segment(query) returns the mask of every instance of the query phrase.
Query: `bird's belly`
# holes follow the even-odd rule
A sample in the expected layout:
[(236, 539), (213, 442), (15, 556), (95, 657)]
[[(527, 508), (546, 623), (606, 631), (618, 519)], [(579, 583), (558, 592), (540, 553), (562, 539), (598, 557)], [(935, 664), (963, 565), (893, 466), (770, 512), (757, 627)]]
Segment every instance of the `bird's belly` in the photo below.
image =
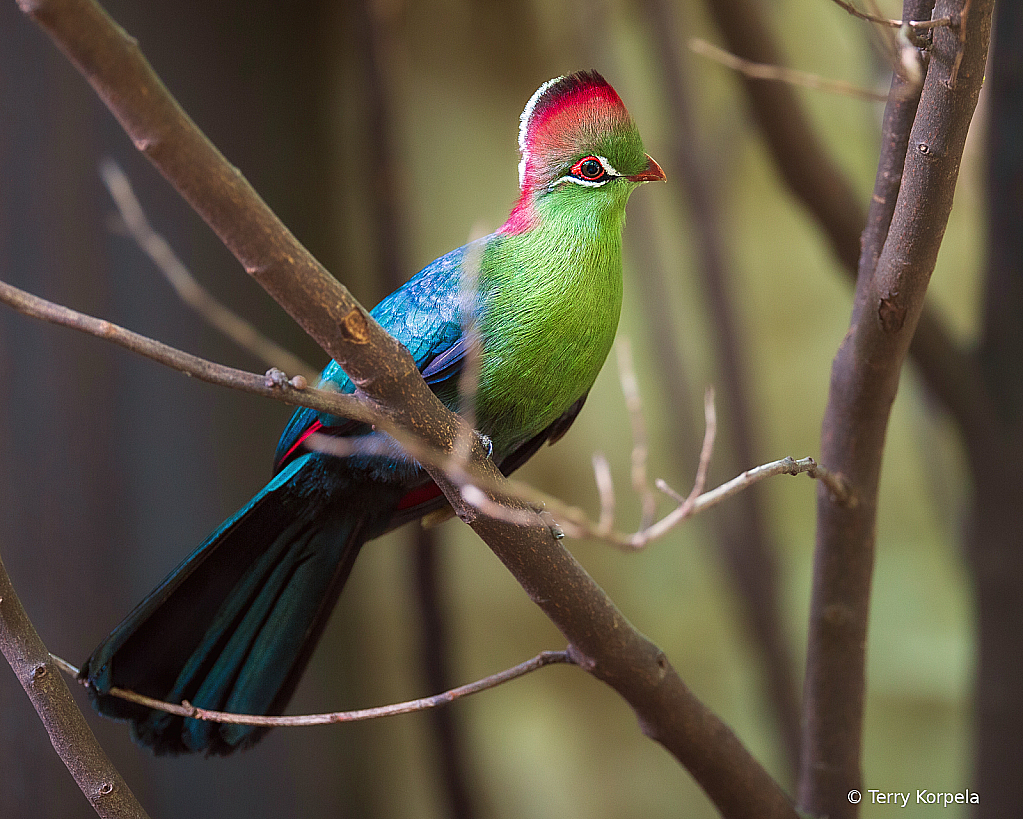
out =
[(562, 334), (547, 334), (544, 340), (528, 345), (517, 347), (514, 355), (508, 355), (502, 350), (485, 350), (481, 364), (481, 374), (476, 400), (476, 415), (478, 428), (493, 439), (496, 452), (501, 455), (543, 431), (591, 388), (610, 348), (614, 333), (601, 333), (596, 338), (592, 326), (589, 331), (565, 338)]

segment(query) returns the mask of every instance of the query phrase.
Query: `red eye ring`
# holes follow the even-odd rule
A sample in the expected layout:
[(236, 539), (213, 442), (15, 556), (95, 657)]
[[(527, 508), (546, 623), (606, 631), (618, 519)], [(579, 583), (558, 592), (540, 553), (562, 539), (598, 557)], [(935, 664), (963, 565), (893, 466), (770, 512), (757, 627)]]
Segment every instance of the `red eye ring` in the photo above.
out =
[(586, 156), (578, 161), (571, 169), (571, 173), (578, 178), (590, 182), (595, 182), (600, 181), (608, 176), (607, 172), (602, 162), (596, 156)]

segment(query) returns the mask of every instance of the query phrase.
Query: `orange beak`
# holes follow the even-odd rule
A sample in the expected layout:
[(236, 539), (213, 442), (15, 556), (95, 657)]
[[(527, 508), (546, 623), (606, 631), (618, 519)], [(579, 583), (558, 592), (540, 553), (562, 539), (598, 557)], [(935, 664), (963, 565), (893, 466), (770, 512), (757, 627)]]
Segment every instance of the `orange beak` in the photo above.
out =
[(657, 162), (647, 154), (648, 165), (641, 173), (626, 177), (629, 181), (634, 182), (663, 181), (666, 180), (666, 176)]

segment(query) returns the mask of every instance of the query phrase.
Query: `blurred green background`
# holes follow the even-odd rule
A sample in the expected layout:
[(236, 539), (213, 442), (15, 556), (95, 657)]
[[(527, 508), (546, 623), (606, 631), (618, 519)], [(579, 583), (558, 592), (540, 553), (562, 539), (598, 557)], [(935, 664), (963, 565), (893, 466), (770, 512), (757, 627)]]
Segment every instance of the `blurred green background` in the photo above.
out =
[[(697, 463), (670, 443), (672, 428), (700, 417), (703, 388), (718, 379), (705, 297), (695, 273), (689, 215), (679, 203), (663, 74), (641, 3), (554, 1), (378, 0), (368, 12), (355, 2), (133, 4), (118, 0), (104, 5), (139, 43), (171, 92), (321, 261), (368, 306), (386, 292), (378, 242), (381, 151), (389, 147), (397, 229), (389, 243), (406, 278), (438, 255), (502, 223), (517, 193), (515, 140), (520, 109), (541, 81), (594, 66), (617, 88), (670, 181), (636, 192), (626, 230), (626, 299), (620, 332), (632, 340), (651, 436), (650, 473), (687, 492)], [(30, 321), (4, 308), (0, 320), (0, 552), (50, 651), (79, 664), (108, 630), (218, 523), (262, 485), (289, 408), (199, 384), (90, 338)], [(101, 156), (113, 156), (126, 168), (154, 224), (215, 295), (318, 366), (324, 356), (267, 298), (134, 149), (82, 79), (11, 2), (0, 7), (0, 279), (209, 358), (255, 371), (264, 369), (187, 310), (137, 249), (110, 227), (112, 209), (95, 171)], [(964, 493), (962, 457), (948, 423), (928, 402), (909, 368), (894, 410), (884, 465), (870, 641), (864, 785), (887, 791), (960, 791), (970, 785), (971, 601), (957, 544)], [(758, 461), (817, 454), (831, 360), (847, 328), (852, 291), (817, 228), (781, 185), (728, 70), (684, 52), (702, 146), (721, 204), (733, 304), (741, 326)], [(558, 666), (453, 706), (476, 815), (490, 817), (701, 817), (717, 815), (698, 787), (660, 747), (643, 737), (627, 705), (583, 672)], [(411, 715), (357, 725), (272, 732), (259, 747), (234, 759), (154, 759), (132, 745), (123, 726), (92, 720), (100, 739), (152, 816), (447, 816), (430, 719)], [(788, 789), (792, 783), (760, 664), (705, 519), (697, 519), (636, 555), (581, 541), (568, 545), (637, 627), (664, 649), (692, 689), (721, 716)], [(290, 711), (296, 713), (368, 706), (424, 695), (408, 528), (366, 548)], [(439, 529), (443, 605), (455, 682), (467, 682), (564, 642), (472, 531), (451, 521)], [(639, 509), (629, 487), (629, 423), (612, 355), (571, 435), (521, 470), (521, 478), (597, 514), (590, 460), (594, 449), (607, 453), (619, 490), (619, 526), (635, 527)], [(12, 674), (0, 673), (0, 816), (90, 816), (90, 809), (60, 765)], [(886, 89), (888, 72), (871, 30), (827, 1), (777, 0), (767, 10), (793, 66), (870, 88)], [(982, 249), (981, 116), (975, 124), (929, 298), (964, 339), (975, 334)], [(777, 542), (783, 626), (801, 679), (814, 536), (815, 486), (803, 478), (775, 478), (762, 489), (771, 533)], [(882, 104), (801, 91), (822, 138), (866, 204), (873, 184)], [(640, 296), (645, 266), (663, 265), (693, 405), (670, 406), (663, 357)], [(672, 8), (679, 36), (720, 41), (699, 3), (686, 1)], [(370, 122), (375, 81), (382, 81), (387, 117), (385, 144)], [(863, 803), (863, 817), (887, 816), (893, 808)], [(932, 816), (938, 808), (911, 805), (899, 815)]]

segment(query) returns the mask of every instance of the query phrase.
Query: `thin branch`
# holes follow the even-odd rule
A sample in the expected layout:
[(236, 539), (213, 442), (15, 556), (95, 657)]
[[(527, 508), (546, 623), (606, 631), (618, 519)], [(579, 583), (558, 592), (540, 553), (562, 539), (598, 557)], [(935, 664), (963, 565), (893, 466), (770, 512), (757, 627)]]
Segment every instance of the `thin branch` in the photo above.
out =
[(683, 497), (662, 480), (657, 480), (657, 487), (678, 502), (681, 507), (687, 507), (686, 515), (690, 513), (693, 505), (698, 497), (703, 493), (708, 474), (717, 432), (717, 422), (713, 388), (709, 386), (705, 393), (705, 433), (693, 488), (688, 496)]
[[(219, 723), (273, 727), (297, 727), (362, 721), (433, 709), (470, 695), (494, 688), (549, 665), (574, 662), (568, 651), (547, 650), (517, 665), (475, 681), (432, 696), (393, 704), (362, 709), (302, 715), (276, 716), (252, 715), (203, 709), (184, 701), (180, 704), (165, 702), (118, 687), (111, 687), (109, 695), (177, 716)], [(62, 671), (76, 678), (79, 670), (68, 662), (54, 656), (54, 661)]]
[(827, 79), (811, 73), (789, 68), (785, 66), (754, 62), (735, 55), (700, 38), (694, 38), (689, 41), (689, 48), (696, 53), (709, 58), (752, 79), (781, 82), (813, 90), (873, 101), (885, 101), (888, 97), (887, 93), (868, 90), (844, 81)]
[(385, 423), (383, 416), (357, 397), (308, 387), (304, 376), (298, 375), (289, 379), (278, 370), (272, 369), (264, 376), (214, 363), (121, 327), (108, 321), (87, 315), (28, 293), (0, 280), (0, 303), (5, 303), (24, 315), (83, 332), (111, 342), (202, 381), (281, 401), (296, 406), (302, 406), (369, 423)]
[(952, 26), (952, 18), (948, 16), (936, 19), (916, 21), (912, 20), (905, 21), (892, 19), (861, 11), (852, 4), (846, 0), (831, 0), (837, 5), (855, 17), (867, 21), (894, 28), (900, 28), (907, 25), (918, 30), (926, 30), (934, 28)]
[(595, 452), (592, 457), (594, 480), (597, 488), (600, 501), (600, 512), (597, 524), (597, 531), (603, 534), (611, 532), (614, 525), (616, 499), (613, 478), (606, 456), (600, 452)]
[[(659, 520), (631, 534), (612, 529), (614, 500), (605, 467), (594, 465), (601, 498), (601, 518), (595, 522), (581, 510), (520, 481), (509, 479), (497, 482), (467, 466), (457, 458), (429, 447), (419, 440), (397, 429), (389, 432), (410, 457), (422, 464), (443, 472), (465, 501), (485, 515), (515, 526), (528, 526), (538, 508), (550, 512), (568, 537), (598, 540), (629, 551), (639, 549), (664, 536), (688, 518), (715, 506), (767, 478), (783, 474), (793, 475), (804, 474), (824, 484), (837, 504), (855, 507), (857, 498), (845, 480), (821, 466), (811, 457), (799, 459), (788, 457), (752, 468), (710, 491), (702, 492), (713, 446), (716, 425), (712, 394), (709, 390), (706, 405), (707, 429), (693, 492), (674, 509)], [(391, 450), (388, 441), (336, 437), (316, 433), (305, 439), (309, 447), (339, 457), (388, 454)], [(661, 481), (658, 485), (675, 497), (679, 497)], [(508, 501), (517, 501), (518, 507), (508, 505)]]
[(641, 506), (640, 530), (652, 524), (656, 510), (656, 500), (647, 478), (648, 439), (644, 417), (642, 400), (636, 375), (630, 339), (624, 335), (619, 337), (615, 344), (621, 389), (624, 397), (632, 431), (633, 445), (631, 456), (631, 476), (633, 488), (640, 500)]
[(833, 473), (823, 468), (811, 457), (796, 459), (788, 456), (782, 459), (764, 464), (745, 471), (731, 480), (692, 499), (688, 498), (684, 503), (647, 529), (624, 539), (621, 545), (637, 548), (641, 548), (651, 541), (661, 537), (685, 519), (702, 512), (745, 490), (764, 479), (778, 475), (792, 475), (805, 474), (828, 485), (828, 490), (845, 503), (854, 504), (856, 499), (841, 479)]
[(198, 281), (177, 255), (166, 239), (152, 228), (126, 174), (116, 161), (108, 157), (100, 161), (100, 175), (117, 208), (124, 226), (130, 236), (152, 261), (184, 302), (214, 327), (241, 347), (270, 367), (277, 367), (294, 374), (303, 374), (308, 380), (315, 381), (319, 375), (315, 369), (264, 335), (250, 323), (215, 299)]
[(0, 648), (36, 710), (55, 750), (98, 815), (107, 819), (146, 819), (147, 815), (124, 780), (104, 753), (59, 672), (15, 592), (2, 561), (0, 559)]

